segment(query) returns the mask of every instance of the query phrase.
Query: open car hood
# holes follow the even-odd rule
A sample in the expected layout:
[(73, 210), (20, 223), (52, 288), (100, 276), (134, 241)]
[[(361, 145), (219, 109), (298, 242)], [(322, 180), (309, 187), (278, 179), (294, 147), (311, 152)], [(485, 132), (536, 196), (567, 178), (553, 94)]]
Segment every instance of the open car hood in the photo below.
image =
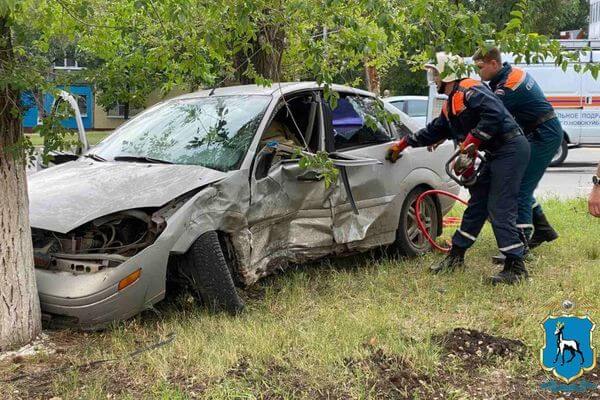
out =
[(63, 233), (67, 232), (99, 217), (125, 210), (146, 207), (159, 207), (182, 194), (222, 179), (228, 174), (198, 166), (132, 163), (120, 162), (94, 162), (87, 159), (64, 164), (30, 175), (28, 184), (30, 207), (30, 223), (32, 227)]

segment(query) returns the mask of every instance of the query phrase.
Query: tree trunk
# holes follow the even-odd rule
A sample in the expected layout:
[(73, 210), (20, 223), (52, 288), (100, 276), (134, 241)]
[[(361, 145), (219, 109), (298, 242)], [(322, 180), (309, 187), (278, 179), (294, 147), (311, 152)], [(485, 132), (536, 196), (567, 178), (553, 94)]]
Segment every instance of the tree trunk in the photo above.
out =
[(380, 82), (378, 73), (376, 67), (368, 65), (365, 61), (365, 70), (366, 82), (367, 90), (376, 94), (376, 95), (380, 95)]
[(235, 64), (237, 72), (236, 80), (241, 84), (251, 84), (255, 82), (253, 77), (245, 74), (248, 67), (253, 68), (257, 75), (275, 82), (281, 81), (281, 64), (283, 53), (285, 49), (285, 31), (280, 27), (272, 25), (260, 28), (257, 40), (251, 40), (249, 49), (244, 52), (239, 52), (235, 58)]
[[(18, 107), (20, 99), (19, 92), (9, 84), (0, 86), (0, 351), (29, 342), (41, 332), (41, 316), (34, 271), (33, 250), (29, 217), (25, 164), (24, 157), (13, 151), (6, 151), (22, 137), (22, 128), (20, 116), (14, 112)], [(15, 61), (13, 52), (10, 27), (5, 17), (0, 17), (0, 76), (10, 76)]]

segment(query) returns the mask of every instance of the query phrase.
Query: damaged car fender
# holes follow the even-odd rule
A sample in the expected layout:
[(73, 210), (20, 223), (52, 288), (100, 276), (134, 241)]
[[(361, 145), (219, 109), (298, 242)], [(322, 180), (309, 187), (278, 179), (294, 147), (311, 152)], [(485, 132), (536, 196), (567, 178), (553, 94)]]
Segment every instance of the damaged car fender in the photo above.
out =
[(242, 170), (230, 173), (228, 177), (203, 189), (187, 201), (172, 218), (172, 230), (168, 229), (163, 233), (166, 237), (174, 239), (170, 252), (174, 254), (185, 254), (194, 242), (203, 234), (210, 231), (219, 231), (227, 234), (235, 250), (238, 267), (243, 270), (249, 268), (250, 252), (251, 243), (250, 238), (250, 233), (246, 216), (250, 199), (247, 176), (247, 171)]

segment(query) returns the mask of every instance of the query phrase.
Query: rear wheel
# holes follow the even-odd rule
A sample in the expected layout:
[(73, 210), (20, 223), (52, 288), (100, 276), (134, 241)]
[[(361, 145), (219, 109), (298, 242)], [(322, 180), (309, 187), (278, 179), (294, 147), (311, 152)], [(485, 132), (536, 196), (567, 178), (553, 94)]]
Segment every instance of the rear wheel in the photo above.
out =
[(224, 311), (234, 314), (240, 312), (244, 306), (243, 300), (239, 296), (235, 287), (231, 270), (223, 251), (217, 231), (209, 231), (200, 236), (192, 245), (183, 258), (180, 267), (181, 273), (190, 286), (196, 298), (204, 303), (212, 312)]
[(561, 145), (554, 156), (550, 164), (551, 167), (555, 167), (560, 165), (564, 162), (567, 157), (568, 153), (568, 144), (567, 142), (564, 138), (561, 144)]
[[(411, 257), (421, 255), (431, 250), (431, 245), (421, 231), (418, 226), (416, 215), (416, 199), (426, 190), (418, 188), (410, 192), (405, 201), (402, 208), (400, 218), (398, 229), (396, 235), (396, 246), (401, 254)], [(435, 239), (438, 235), (438, 227), (440, 215), (439, 207), (434, 196), (426, 196), (421, 204), (420, 211), (421, 218), (430, 236)]]

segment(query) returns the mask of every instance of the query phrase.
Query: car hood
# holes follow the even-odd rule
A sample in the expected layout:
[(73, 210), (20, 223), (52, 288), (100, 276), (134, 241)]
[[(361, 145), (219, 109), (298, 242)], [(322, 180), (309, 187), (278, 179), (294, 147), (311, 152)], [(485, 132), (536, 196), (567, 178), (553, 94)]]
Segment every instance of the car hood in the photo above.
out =
[(159, 207), (171, 200), (190, 191), (222, 179), (228, 174), (198, 166), (132, 163), (120, 162), (94, 162), (87, 159), (64, 164), (30, 175), (28, 184), (30, 207), (30, 223), (32, 227), (63, 233), (67, 233), (85, 223), (102, 216), (125, 210), (146, 207)]

